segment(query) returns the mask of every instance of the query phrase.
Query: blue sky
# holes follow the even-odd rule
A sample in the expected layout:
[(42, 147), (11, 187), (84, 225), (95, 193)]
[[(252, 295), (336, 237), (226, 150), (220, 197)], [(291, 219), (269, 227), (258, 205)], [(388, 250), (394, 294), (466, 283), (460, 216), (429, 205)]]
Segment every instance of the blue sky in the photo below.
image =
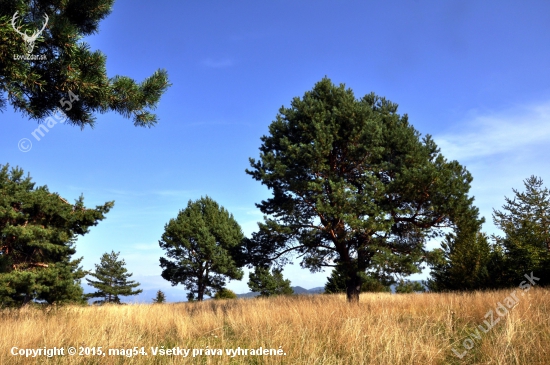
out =
[[(522, 181), (532, 174), (541, 177), (549, 187), (550, 93), (550, 1), (353, 1), (300, 0), (244, 1), (143, 1), (117, 0), (111, 15), (100, 24), (100, 33), (84, 40), (107, 55), (108, 76), (125, 75), (141, 81), (159, 68), (167, 69), (172, 85), (157, 107), (160, 123), (151, 129), (134, 127), (131, 121), (113, 113), (99, 115), (94, 129), (57, 124), (38, 142), (30, 134), (38, 125), (9, 108), (0, 115), (0, 164), (18, 165), (31, 174), (33, 180), (73, 202), (82, 192), (89, 207), (115, 199), (115, 206), (105, 220), (78, 241), (77, 248), (86, 269), (91, 269), (105, 251), (120, 251), (135, 279), (147, 290), (165, 289), (169, 300), (184, 300), (184, 288), (173, 288), (160, 277), (159, 257), (164, 253), (157, 244), (166, 223), (191, 201), (209, 195), (233, 214), (248, 236), (263, 217), (254, 204), (270, 196), (269, 191), (245, 173), (249, 157), (257, 158), (261, 135), (265, 135), (279, 108), (310, 89), (326, 75), (335, 83), (344, 83), (360, 97), (372, 91), (398, 104), (400, 114), (409, 114), (409, 121), (423, 134), (432, 134), (444, 156), (465, 165), (474, 177), (471, 193), (487, 222), (483, 229), (488, 233), (498, 233), (491, 221), (492, 208), (501, 209), (505, 196), (513, 197), (512, 188), (523, 189)], [(293, 284), (309, 288), (323, 285), (328, 273), (312, 274), (296, 265), (286, 267), (284, 274)], [(230, 281), (229, 288), (239, 293), (248, 291), (246, 275), (241, 282)], [(17, 147), (23, 137), (33, 141), (32, 149), (24, 154)]]

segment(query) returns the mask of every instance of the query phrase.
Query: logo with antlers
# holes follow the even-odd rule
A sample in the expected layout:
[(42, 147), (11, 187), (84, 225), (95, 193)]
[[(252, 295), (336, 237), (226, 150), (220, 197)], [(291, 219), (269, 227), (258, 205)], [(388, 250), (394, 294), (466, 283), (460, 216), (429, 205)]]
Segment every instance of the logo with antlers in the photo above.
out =
[(18, 17), (18, 12), (17, 12), (13, 15), (11, 24), (14, 30), (23, 37), (23, 39), (27, 44), (27, 54), (31, 54), (33, 50), (35, 41), (40, 35), (45, 28), (47, 24), (49, 19), (47, 15), (48, 14), (44, 14), (45, 21), (43, 27), (39, 31), (35, 31), (30, 37), (28, 34), (22, 32), (16, 27), (15, 22)]

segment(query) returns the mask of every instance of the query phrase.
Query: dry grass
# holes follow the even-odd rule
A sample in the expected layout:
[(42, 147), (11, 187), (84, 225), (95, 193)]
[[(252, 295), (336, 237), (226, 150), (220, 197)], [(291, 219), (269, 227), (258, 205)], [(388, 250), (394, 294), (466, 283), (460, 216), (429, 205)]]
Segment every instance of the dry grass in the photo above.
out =
[[(89, 307), (63, 307), (49, 310), (29, 309), (0, 311), (0, 364), (179, 364), (183, 363), (212, 364), (440, 364), (550, 364), (550, 300), (548, 290), (536, 288), (519, 297), (519, 303), (490, 330), (474, 341), (474, 347), (461, 359), (454, 355), (452, 348), (461, 354), (464, 350), (462, 343), (485, 320), (484, 315), (512, 292), (498, 291), (464, 294), (411, 294), (407, 295), (363, 294), (358, 305), (347, 304), (343, 295), (326, 295), (250, 300), (232, 300), (174, 304)], [(144, 347), (149, 356), (68, 356), (29, 358), (10, 355), (12, 346), (20, 348), (64, 347), (101, 346), (103, 350), (120, 348)], [(282, 348), (286, 355), (258, 356), (199, 355), (195, 357), (169, 356), (152, 356), (151, 347), (165, 348), (232, 349)]]

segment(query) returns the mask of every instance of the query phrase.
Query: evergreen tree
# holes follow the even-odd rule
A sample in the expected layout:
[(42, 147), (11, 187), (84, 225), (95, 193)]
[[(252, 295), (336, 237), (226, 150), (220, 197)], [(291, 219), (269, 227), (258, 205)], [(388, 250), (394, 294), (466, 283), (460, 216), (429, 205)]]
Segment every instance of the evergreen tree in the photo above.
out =
[[(324, 288), (326, 294), (346, 293), (347, 272), (344, 267), (340, 266), (336, 266), (333, 270), (331, 274), (328, 278)], [(360, 292), (390, 292), (390, 288), (389, 283), (383, 283), (381, 279), (375, 277), (371, 274), (362, 275), (363, 281), (361, 287)]]
[(86, 279), (89, 285), (98, 290), (93, 293), (86, 294), (86, 298), (104, 298), (95, 302), (97, 304), (112, 303), (121, 305), (120, 296), (128, 296), (140, 294), (142, 289), (132, 290), (140, 285), (139, 283), (129, 280), (133, 273), (128, 273), (123, 259), (119, 260), (119, 253), (112, 252), (110, 253), (104, 253), (100, 260), (100, 264), (95, 264), (95, 272), (88, 273), (98, 280)]
[(153, 303), (157, 304), (161, 304), (166, 302), (166, 297), (164, 293), (160, 290), (158, 290), (155, 298), (153, 298)]
[[(4, 110), (8, 102), (17, 111), (35, 120), (42, 121), (61, 106), (68, 118), (68, 122), (82, 128), (88, 125), (93, 127), (95, 119), (94, 114), (114, 111), (127, 118), (132, 117), (135, 126), (153, 126), (157, 121), (157, 117), (149, 111), (155, 108), (161, 96), (169, 86), (167, 74), (165, 70), (159, 70), (139, 84), (127, 76), (107, 77), (106, 56), (99, 51), (91, 51), (82, 38), (97, 33), (100, 21), (110, 14), (115, 0), (95, 0), (91, 1), (71, 0), (64, 1), (2, 0), (0, 4), (0, 89), (0, 110)], [(43, 29), (31, 50), (28, 42), (23, 38)], [(31, 51), (32, 56), (46, 59), (28, 60), (18, 58), (17, 55), (26, 55)]]
[(397, 115), (397, 105), (372, 93), (357, 100), (352, 91), (343, 85), (335, 86), (327, 77), (301, 98), (294, 98), (290, 108), (282, 107), (269, 129), (270, 135), (261, 137), (260, 160), (250, 159), (252, 170), (245, 171), (273, 191), (273, 197), (257, 205), (267, 218), (243, 247), (247, 252), (241, 255), (251, 261), (272, 261), (287, 262), (293, 253), (303, 257), (301, 265), (315, 272), (338, 262), (347, 270), (346, 290), (348, 301), (358, 301), (364, 273), (368, 271), (388, 275), (399, 274), (405, 276), (421, 271), (421, 266), (429, 255), (425, 247), (426, 240), (443, 234), (442, 228), (452, 226), (455, 220), (471, 211), (470, 217), (477, 221), (477, 210), (468, 194), (472, 178), (469, 172), (456, 161), (446, 161), (429, 134), (420, 140), (420, 134), (409, 124), (407, 116)]
[(446, 239), (442, 244), (442, 252), (443, 259), (433, 264), (430, 278), (427, 282), (429, 290), (436, 292), (457, 290), (462, 291), (479, 290), (491, 288), (491, 284), (490, 263), (493, 256), (490, 244), (486, 235), (481, 232), (475, 232), (475, 234), (464, 236), (459, 233), (459, 235), (449, 234)]
[(469, 218), (459, 219), (455, 231), (447, 234), (445, 240), (442, 244), (442, 249), (438, 249), (436, 257), (430, 264), (432, 268), (427, 285), (430, 291), (438, 292), (445, 291), (467, 291), (494, 288), (496, 277), (498, 271), (496, 267), (498, 261), (498, 257), (486, 235), (480, 231), (481, 227), (481, 221), (476, 222)]
[(218, 290), (214, 296), (214, 299), (236, 299), (237, 297), (237, 295), (232, 291), (226, 288), (222, 288), (221, 290)]
[(105, 214), (113, 207), (113, 202), (91, 209), (85, 207), (83, 195), (73, 205), (55, 193), (50, 193), (47, 186), (36, 187), (28, 174), (25, 178), (23, 169), (0, 165), (0, 306), (17, 306), (26, 304), (32, 300), (45, 301), (49, 303), (79, 302), (83, 300), (80, 279), (86, 274), (79, 265), (82, 259), (72, 259), (75, 251), (76, 236), (88, 233), (89, 228), (105, 218)]
[(210, 198), (206, 197), (193, 202), (189, 201), (186, 209), (180, 211), (176, 219), (171, 219), (167, 225), (159, 243), (160, 247), (166, 251), (167, 258), (160, 257), (160, 265), (163, 269), (162, 277), (171, 282), (172, 285), (183, 284), (189, 292), (187, 298), (191, 301), (195, 300), (202, 301), (205, 295), (212, 297), (214, 292), (221, 290), (224, 286), (226, 279), (242, 280), (243, 272), (233, 258), (231, 252), (243, 241), (243, 234), (239, 225), (232, 215)]
[(525, 193), (512, 189), (515, 195), (514, 199), (505, 198), (506, 203), (500, 211), (494, 210), (493, 216), (494, 224), (504, 232), (504, 236), (492, 236), (504, 257), (504, 263), (500, 266), (505, 269), (503, 278), (500, 286), (507, 287), (517, 286), (523, 279), (525, 274), (533, 272), (534, 276), (540, 278), (537, 285), (550, 285), (550, 192), (547, 188), (543, 188), (543, 180), (537, 177), (532, 176), (524, 181)]
[(268, 268), (257, 266), (253, 272), (249, 274), (249, 278), (248, 285), (251, 291), (260, 293), (260, 296), (265, 297), (281, 295), (290, 295), (294, 293), (293, 289), (290, 286), (290, 280), (284, 280), (282, 273), (282, 269), (274, 268), (271, 273)]
[(408, 293), (421, 292), (425, 292), (425, 289), (423, 285), (419, 282), (414, 282), (402, 280), (400, 280), (395, 288), (395, 292), (403, 294)]

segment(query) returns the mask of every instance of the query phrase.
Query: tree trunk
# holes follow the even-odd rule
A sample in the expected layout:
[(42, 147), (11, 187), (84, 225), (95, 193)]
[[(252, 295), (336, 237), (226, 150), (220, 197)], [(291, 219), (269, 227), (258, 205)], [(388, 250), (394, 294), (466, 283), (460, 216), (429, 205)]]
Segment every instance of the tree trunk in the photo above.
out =
[(348, 273), (349, 277), (346, 283), (346, 287), (347, 301), (350, 303), (358, 303), (359, 301), (359, 297), (361, 286), (361, 280), (356, 271), (353, 271)]

